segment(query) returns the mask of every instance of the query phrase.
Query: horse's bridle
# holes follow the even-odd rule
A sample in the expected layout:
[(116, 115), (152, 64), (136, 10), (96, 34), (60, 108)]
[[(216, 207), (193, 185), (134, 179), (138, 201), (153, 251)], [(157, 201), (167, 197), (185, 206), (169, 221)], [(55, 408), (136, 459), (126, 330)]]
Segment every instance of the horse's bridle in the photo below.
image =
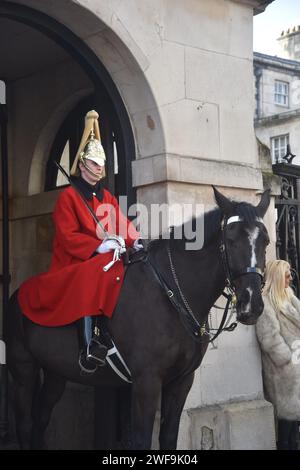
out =
[[(261, 279), (261, 283), (262, 289), (264, 284), (264, 277), (263, 273), (261, 269), (257, 267), (247, 267), (242, 271), (240, 271), (233, 276), (229, 265), (228, 256), (228, 252), (226, 244), (225, 229), (230, 223), (241, 222), (244, 220), (239, 216), (232, 216), (228, 218), (224, 216), (221, 222), (221, 241), (219, 249), (220, 249), (222, 263), (225, 274), (225, 282), (226, 286), (231, 292), (235, 297), (235, 286), (234, 281), (238, 278), (245, 275), (254, 273), (259, 275)], [(256, 220), (258, 222), (263, 223), (261, 218), (257, 217)]]
[[(173, 280), (178, 291), (179, 297), (170, 288), (160, 271), (152, 260), (148, 253), (145, 259), (151, 267), (155, 277), (166, 293), (170, 301), (174, 307), (180, 314), (189, 331), (196, 339), (202, 343), (200, 339), (203, 335), (207, 334), (206, 321), (202, 324), (199, 323), (180, 287), (172, 257), (170, 244), (168, 242), (167, 247), (167, 252)], [(219, 327), (213, 337), (205, 341), (205, 343), (213, 342), (219, 335), (223, 331), (233, 331), (237, 325), (236, 321), (227, 326), (225, 326), (230, 305), (236, 305), (236, 300), (234, 280), (241, 276), (252, 273), (258, 274), (261, 278), (263, 288), (263, 274), (260, 268), (256, 267), (246, 267), (245, 270), (238, 273), (232, 277), (228, 260), (228, 254), (226, 245), (225, 228), (228, 224), (235, 222), (240, 222), (243, 220), (238, 216), (233, 216), (229, 218), (224, 217), (221, 222), (221, 243), (219, 247), (220, 250), (222, 263), (225, 275), (225, 282), (229, 293), (223, 292), (222, 294), (227, 300), (222, 319)], [(258, 223), (263, 219), (257, 218)]]

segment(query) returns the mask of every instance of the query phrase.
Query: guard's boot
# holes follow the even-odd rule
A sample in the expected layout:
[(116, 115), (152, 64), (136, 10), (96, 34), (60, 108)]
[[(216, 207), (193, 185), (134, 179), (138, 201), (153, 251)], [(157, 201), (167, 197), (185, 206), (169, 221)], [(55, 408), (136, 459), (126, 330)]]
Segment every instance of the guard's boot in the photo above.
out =
[(290, 437), (293, 423), (294, 422), (281, 419), (278, 419), (278, 436), (277, 449), (280, 450), (290, 450), (290, 444), (289, 446)]
[(79, 365), (81, 369), (84, 373), (94, 373), (99, 366), (104, 366), (107, 352), (107, 347), (100, 343), (100, 330), (98, 324), (98, 317), (92, 317), (85, 317), (78, 321), (79, 327), (79, 342), (80, 346)]
[(292, 423), (291, 430), (289, 438), (289, 450), (300, 450), (299, 444), (300, 444), (299, 438), (300, 440), (299, 429), (299, 422), (297, 421), (293, 421)]

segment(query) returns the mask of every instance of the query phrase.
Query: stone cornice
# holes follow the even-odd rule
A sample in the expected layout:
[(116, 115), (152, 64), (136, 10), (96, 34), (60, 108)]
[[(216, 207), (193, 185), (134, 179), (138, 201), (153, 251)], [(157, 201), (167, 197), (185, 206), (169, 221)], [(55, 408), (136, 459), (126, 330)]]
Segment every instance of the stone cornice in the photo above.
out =
[[(260, 170), (249, 165), (229, 161), (211, 160), (192, 157), (187, 157), (171, 154), (162, 154), (145, 158), (141, 158), (132, 162), (133, 186), (137, 188), (160, 183), (174, 182), (201, 185), (214, 185), (226, 187), (261, 190), (263, 188), (262, 183), (262, 174)], [(12, 197), (10, 201), (10, 221), (26, 218), (36, 217), (52, 213), (56, 201), (61, 189), (42, 193), (30, 196), (18, 197)]]
[(261, 65), (267, 67), (289, 71), (293, 72), (300, 73), (300, 61), (291, 60), (265, 54), (254, 52), (253, 61), (255, 65)]
[(261, 13), (265, 10), (268, 5), (274, 1), (275, 0), (230, 0), (232, 1), (243, 4), (248, 5), (253, 7), (254, 15)]
[(145, 158), (141, 158), (132, 162), (133, 186), (137, 188), (148, 185), (166, 182), (175, 182), (204, 185), (215, 185), (239, 188), (262, 189), (262, 177), (261, 170), (246, 164), (241, 164), (236, 162), (221, 160), (212, 160), (169, 154), (163, 154)]
[(294, 110), (293, 110), (277, 114), (275, 114), (257, 119), (256, 119), (254, 123), (255, 127), (273, 126), (280, 123), (281, 123), (285, 121), (289, 121), (292, 119), (299, 119), (300, 117), (300, 109), (296, 109)]

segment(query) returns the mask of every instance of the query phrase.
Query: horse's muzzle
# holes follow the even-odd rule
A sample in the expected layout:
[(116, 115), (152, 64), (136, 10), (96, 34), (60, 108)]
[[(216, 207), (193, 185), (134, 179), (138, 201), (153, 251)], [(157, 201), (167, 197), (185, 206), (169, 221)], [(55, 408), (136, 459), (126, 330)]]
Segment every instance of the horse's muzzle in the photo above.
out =
[(262, 314), (264, 306), (263, 301), (258, 301), (260, 302), (256, 302), (256, 304), (255, 308), (251, 307), (250, 310), (248, 310), (244, 311), (243, 309), (239, 309), (237, 304), (237, 321), (243, 324), (248, 325), (254, 325), (257, 321), (260, 315)]
[(239, 284), (237, 287), (237, 305), (236, 303), (237, 321), (246, 325), (252, 325), (256, 323), (264, 308), (264, 305), (261, 293), (261, 284), (260, 277), (256, 274), (249, 274), (239, 279)]
[(247, 315), (240, 314), (242, 315), (237, 315), (237, 321), (245, 325), (255, 325), (257, 321), (259, 314), (258, 316), (252, 315), (249, 316), (249, 313), (245, 314)]

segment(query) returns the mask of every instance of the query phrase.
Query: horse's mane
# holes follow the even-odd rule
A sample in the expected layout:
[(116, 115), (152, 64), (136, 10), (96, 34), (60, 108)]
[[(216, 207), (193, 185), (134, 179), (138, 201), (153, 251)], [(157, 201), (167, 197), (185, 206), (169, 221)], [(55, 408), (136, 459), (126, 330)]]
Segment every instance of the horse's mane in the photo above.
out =
[[(214, 241), (219, 235), (223, 214), (220, 208), (217, 208), (205, 213), (197, 218), (195, 216), (184, 224), (176, 228), (172, 228), (169, 238), (170, 240), (180, 244), (181, 243), (185, 244), (193, 241), (193, 239), (189, 239), (184, 236), (187, 233), (184, 226), (188, 224), (194, 233), (197, 227), (201, 227), (201, 224), (204, 224), (204, 234), (203, 248), (207, 246)], [(255, 206), (245, 202), (241, 202), (231, 201), (233, 210), (231, 215), (236, 215), (242, 218), (246, 223), (251, 225), (255, 223), (256, 219), (259, 215)], [(163, 235), (158, 239), (150, 241), (150, 249), (157, 247), (163, 244), (166, 238)], [(176, 232), (183, 234), (181, 239), (176, 238)]]

